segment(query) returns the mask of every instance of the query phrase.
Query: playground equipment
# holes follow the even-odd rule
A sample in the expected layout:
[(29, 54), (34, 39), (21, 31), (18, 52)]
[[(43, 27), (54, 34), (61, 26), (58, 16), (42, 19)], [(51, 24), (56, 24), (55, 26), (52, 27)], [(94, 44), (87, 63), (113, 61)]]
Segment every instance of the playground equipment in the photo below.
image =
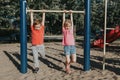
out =
[[(20, 42), (20, 46), (21, 60), (21, 67), (20, 65), (21, 70), (20, 68), (21, 73), (26, 73), (27, 71), (27, 35), (26, 20), (26, 11), (27, 13), (26, 6), (26, 0), (20, 0), (20, 35), (21, 33), (20, 39), (21, 37)], [(89, 35), (90, 31), (90, 0), (85, 0), (85, 35), (84, 40), (85, 38), (85, 42), (84, 46), (85, 44), (84, 49), (84, 70), (87, 71), (90, 69), (90, 33)], [(51, 12), (57, 12), (55, 11), (48, 11)], [(59, 11), (62, 12), (64, 11)], [(74, 11), (73, 12), (74, 14)]]
[[(106, 42), (107, 44), (111, 43), (116, 40), (120, 37), (120, 26), (116, 26), (114, 30), (114, 27), (113, 30), (110, 30), (106, 35)], [(94, 41), (91, 45), (94, 47), (104, 48), (104, 35), (99, 39)], [(108, 28), (111, 29), (112, 29), (113, 28)]]
[[(116, 26), (116, 30), (112, 28), (107, 28), (107, 4), (108, 0), (105, 0), (105, 10), (104, 23), (104, 35), (102, 39), (98, 39), (97, 41), (93, 42), (93, 44), (91, 45), (103, 48), (103, 70), (105, 70), (105, 66), (106, 54), (106, 45), (108, 45), (108, 43), (112, 42), (118, 38), (120, 37), (119, 27), (120, 28), (119, 26)], [(107, 30), (112, 30), (108, 33), (107, 35)], [(118, 28), (118, 29), (117, 30), (117, 28)], [(101, 45), (101, 43), (102, 43), (102, 44)]]
[[(45, 13), (63, 13), (64, 11), (65, 10), (35, 10), (29, 9), (31, 10), (27, 10), (27, 14), (29, 11), (31, 20), (31, 27), (33, 24), (33, 17), (34, 13), (44, 12), (45, 11)], [(77, 13), (84, 14), (84, 11), (72, 11), (72, 13)], [(66, 9), (66, 13), (69, 13), (71, 11), (67, 11)]]

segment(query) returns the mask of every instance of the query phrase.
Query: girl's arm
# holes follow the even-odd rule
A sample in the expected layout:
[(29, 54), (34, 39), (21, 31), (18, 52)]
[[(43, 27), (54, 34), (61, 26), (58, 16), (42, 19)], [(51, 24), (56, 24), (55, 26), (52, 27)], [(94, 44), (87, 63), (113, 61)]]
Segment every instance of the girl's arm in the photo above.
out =
[(45, 12), (43, 10), (42, 19), (42, 24), (44, 27), (45, 23)]
[(71, 10), (70, 11), (70, 16), (72, 29), (73, 29), (73, 24), (74, 26), (73, 21), (73, 14)]

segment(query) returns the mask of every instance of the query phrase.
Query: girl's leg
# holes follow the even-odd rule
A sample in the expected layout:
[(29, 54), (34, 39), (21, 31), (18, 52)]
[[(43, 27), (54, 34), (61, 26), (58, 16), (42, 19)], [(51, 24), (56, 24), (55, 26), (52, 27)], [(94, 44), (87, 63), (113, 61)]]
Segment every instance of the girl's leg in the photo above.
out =
[(71, 62), (75, 63), (76, 61), (76, 54), (72, 54), (71, 57)]
[(75, 46), (71, 46), (71, 53), (70, 51), (71, 55), (71, 62), (76, 62), (76, 47)]
[(70, 74), (71, 73), (70, 68), (70, 61), (71, 63), (70, 59), (70, 55), (66, 55), (66, 59), (65, 68), (67, 73)]

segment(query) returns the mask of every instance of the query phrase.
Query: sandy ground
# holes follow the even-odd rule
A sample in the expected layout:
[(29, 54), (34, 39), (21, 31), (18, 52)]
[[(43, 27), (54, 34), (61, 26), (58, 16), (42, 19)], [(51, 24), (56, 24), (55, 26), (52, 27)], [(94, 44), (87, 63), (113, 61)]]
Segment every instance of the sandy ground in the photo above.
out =
[(84, 64), (84, 55), (83, 42), (76, 42), (77, 52), (77, 62), (72, 64), (71, 66), (72, 72), (72, 74), (66, 74), (65, 71), (65, 65), (64, 67), (65, 58), (63, 54), (63, 46), (61, 46), (61, 42), (49, 42), (51, 43), (45, 42), (46, 56), (46, 58), (45, 59), (39, 58), (40, 60), (40, 70), (37, 74), (33, 73), (33, 58), (31, 50), (31, 45), (32, 44), (28, 43), (27, 48), (28, 55), (27, 53), (28, 61), (28, 66), (27, 73), (24, 74), (20, 73), (20, 44), (18, 43), (8, 43), (0, 44), (0, 80), (120, 80), (120, 46), (112, 46), (108, 48), (107, 47), (106, 58), (106, 69), (104, 70), (102, 70), (103, 54), (103, 50), (98, 48), (91, 48), (90, 54), (90, 58), (91, 68), (89, 71), (85, 71), (83, 70)]

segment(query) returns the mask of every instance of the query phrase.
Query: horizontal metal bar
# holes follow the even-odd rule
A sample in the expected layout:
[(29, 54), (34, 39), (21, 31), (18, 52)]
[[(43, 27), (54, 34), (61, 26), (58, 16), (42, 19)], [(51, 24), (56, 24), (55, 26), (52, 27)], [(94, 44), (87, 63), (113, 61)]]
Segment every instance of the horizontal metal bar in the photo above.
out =
[[(68, 13), (71, 11), (69, 10), (65, 10), (67, 11), (61, 10), (35, 10), (29, 9), (31, 10), (25, 10), (28, 12), (46, 12), (44, 13), (48, 12), (61, 13), (65, 12)], [(86, 12), (84, 11), (73, 11), (73, 10), (70, 12), (75, 13), (80, 13), (84, 14)]]
[(108, 44), (110, 43), (106, 43), (104, 44)]
[(108, 30), (114, 30), (116, 28), (105, 28)]
[[(52, 39), (55, 40), (61, 40), (62, 39), (62, 35), (45, 35), (44, 38), (46, 40)], [(76, 40), (80, 40), (84, 38), (83, 36), (76, 36), (75, 38)]]

